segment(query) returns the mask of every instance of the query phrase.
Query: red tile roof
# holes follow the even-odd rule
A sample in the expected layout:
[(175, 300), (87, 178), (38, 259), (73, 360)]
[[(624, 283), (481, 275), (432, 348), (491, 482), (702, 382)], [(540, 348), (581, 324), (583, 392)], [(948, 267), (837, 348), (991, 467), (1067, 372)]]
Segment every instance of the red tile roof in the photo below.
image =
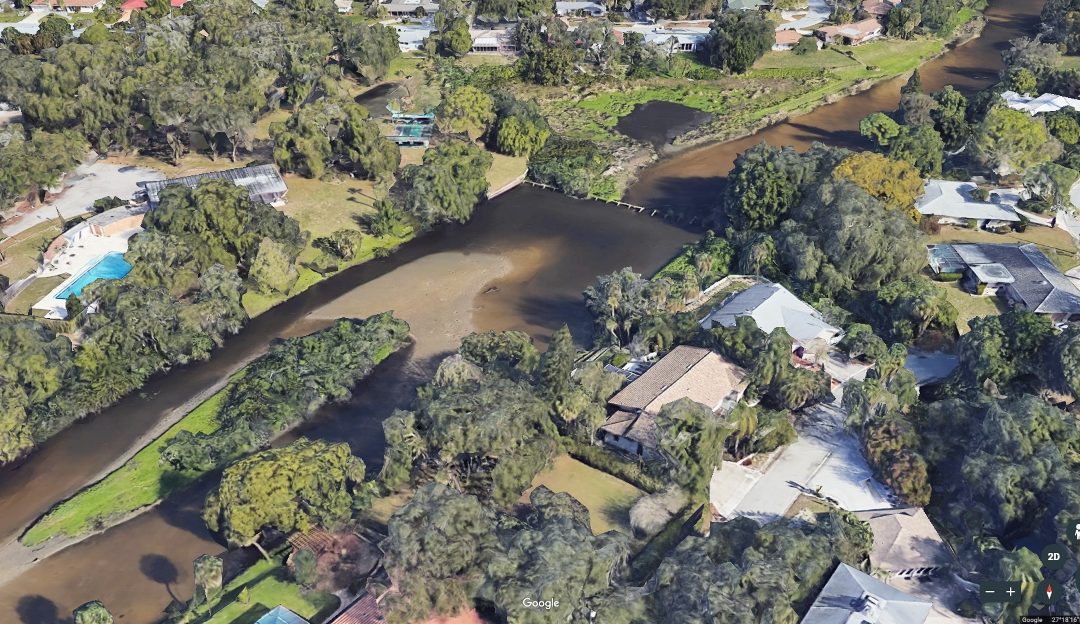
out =
[(797, 44), (802, 36), (796, 30), (784, 30), (782, 31), (776, 31), (775, 38), (775, 42), (778, 44)]
[(385, 624), (386, 622), (382, 612), (375, 599), (370, 593), (365, 593), (362, 597), (353, 602), (349, 607), (332, 620), (329, 624)]

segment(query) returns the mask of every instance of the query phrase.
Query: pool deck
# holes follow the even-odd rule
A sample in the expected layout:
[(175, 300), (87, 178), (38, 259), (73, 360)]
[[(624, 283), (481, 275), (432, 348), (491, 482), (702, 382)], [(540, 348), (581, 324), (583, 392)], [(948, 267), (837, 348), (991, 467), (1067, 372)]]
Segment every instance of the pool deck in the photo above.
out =
[(65, 274), (72, 276), (31, 307), (35, 310), (46, 311), (45, 318), (60, 319), (66, 318), (66, 301), (58, 297), (69, 285), (81, 277), (83, 273), (98, 262), (107, 254), (115, 252), (123, 253), (128, 251), (129, 238), (142, 231), (142, 228), (134, 228), (112, 236), (105, 237), (89, 236), (83, 238), (66, 248), (51, 262), (40, 269), (36, 277), (46, 277)]

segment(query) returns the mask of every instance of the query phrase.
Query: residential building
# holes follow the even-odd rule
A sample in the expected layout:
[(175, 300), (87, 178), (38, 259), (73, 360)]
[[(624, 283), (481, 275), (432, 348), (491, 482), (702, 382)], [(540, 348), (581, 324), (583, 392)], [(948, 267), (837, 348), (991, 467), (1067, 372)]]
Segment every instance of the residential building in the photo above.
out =
[(403, 52), (408, 51), (419, 50), (423, 47), (423, 43), (436, 29), (430, 25), (422, 25), (418, 26), (410, 25), (395, 25), (399, 41), (399, 47)]
[(287, 189), (286, 183), (274, 165), (258, 165), (247, 167), (237, 168), (163, 180), (146, 181), (138, 183), (151, 209), (156, 208), (160, 200), (160, 192), (170, 186), (179, 185), (194, 188), (201, 182), (209, 180), (226, 180), (247, 190), (252, 200), (273, 205), (284, 205)]
[(898, 3), (894, 3), (889, 0), (864, 0), (861, 6), (862, 10), (868, 15), (880, 20), (886, 16), (889, 12)]
[(768, 0), (725, 0), (724, 5), (726, 10), (752, 10), (769, 11), (772, 7), (772, 2)]
[(937, 218), (938, 223), (965, 225), (975, 220), (980, 228), (989, 228), (1006, 223), (1019, 222), (1020, 218), (1013, 206), (1000, 200), (995, 193), (990, 196), (991, 201), (980, 201), (973, 198), (971, 193), (978, 187), (973, 183), (931, 179), (925, 181), (923, 193), (916, 203), (916, 207), (921, 214)]
[(384, 615), (375, 598), (371, 593), (365, 593), (326, 624), (386, 624)]
[(1023, 95), (1013, 91), (1005, 91), (1000, 95), (1009, 108), (1026, 112), (1032, 116), (1042, 113), (1054, 112), (1068, 107), (1080, 112), (1080, 100), (1050, 93), (1045, 93), (1035, 97)]
[(883, 27), (879, 20), (875, 18), (869, 18), (858, 22), (824, 27), (815, 30), (815, 35), (826, 44), (835, 44), (857, 46), (879, 37), (882, 35)]
[(474, 38), (471, 52), (493, 54), (493, 53), (512, 54), (518, 51), (514, 28), (500, 28), (498, 29), (470, 29), (470, 35)]
[(40, 13), (45, 12), (89, 13), (104, 7), (105, 0), (34, 0), (30, 5), (31, 11)]
[(845, 563), (840, 563), (802, 620), (800, 624), (863, 624), (868, 622), (875, 624), (923, 624), (927, 619), (933, 605), (893, 588)]
[(775, 40), (771, 50), (778, 51), (788, 51), (795, 47), (803, 36), (795, 30), (781, 30), (775, 32)]
[(963, 273), (961, 285), (975, 294), (1001, 296), (1011, 304), (1023, 307), (1032, 312), (1049, 315), (1053, 321), (1063, 321), (1080, 313), (1080, 290), (1032, 243), (1022, 244), (941, 244), (928, 246), (929, 264), (935, 273)]
[(43, 260), (47, 263), (53, 261), (63, 250), (76, 243), (83, 242), (92, 237), (97, 238), (119, 237), (126, 239), (140, 231), (146, 208), (145, 206), (121, 206), (93, 216), (64, 232), (50, 243), (43, 254)]
[(727, 298), (721, 305), (699, 321), (703, 329), (710, 329), (715, 326), (734, 327), (739, 317), (748, 316), (754, 320), (760, 330), (768, 334), (778, 327), (783, 327), (795, 342), (796, 347), (808, 348), (834, 344), (843, 337), (842, 330), (828, 323), (820, 312), (801, 300), (780, 284), (764, 283), (754, 285)]
[(282, 605), (278, 605), (257, 620), (254, 624), (310, 624), (308, 621), (298, 615)]
[(854, 512), (859, 519), (868, 523), (873, 533), (873, 547), (870, 553), (870, 562), (874, 569), (884, 571), (891, 575), (906, 578), (926, 577), (951, 565), (952, 557), (938, 532), (923, 509), (916, 507), (896, 509), (892, 508), (858, 511)]
[(428, 0), (394, 0), (380, 4), (392, 17), (412, 17), (432, 15), (439, 10), (439, 3)]
[(577, 16), (600, 17), (606, 15), (607, 9), (601, 4), (589, 1), (559, 1), (555, 2), (555, 15), (564, 16)]
[[(120, 6), (121, 12), (135, 12), (145, 9), (148, 5), (146, 0), (125, 0)], [(189, 0), (170, 0), (170, 6), (173, 8), (182, 8)]]
[(664, 405), (686, 397), (707, 406), (714, 412), (723, 412), (734, 406), (742, 396), (748, 383), (746, 371), (707, 349), (679, 345), (610, 399), (608, 404), (615, 410), (598, 432), (598, 438), (608, 445), (651, 460), (658, 458), (659, 434), (655, 418)]
[(334, 4), (337, 10), (337, 12), (342, 14), (349, 13), (352, 9), (352, 0), (334, 0)]

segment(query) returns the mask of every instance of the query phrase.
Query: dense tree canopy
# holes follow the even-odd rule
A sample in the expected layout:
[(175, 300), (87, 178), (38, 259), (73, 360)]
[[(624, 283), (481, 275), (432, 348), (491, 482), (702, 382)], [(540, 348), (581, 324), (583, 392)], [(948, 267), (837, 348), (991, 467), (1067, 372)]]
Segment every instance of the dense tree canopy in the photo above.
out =
[(591, 188), (608, 166), (609, 159), (597, 144), (587, 140), (570, 139), (556, 134), (548, 139), (529, 161), (529, 174), (532, 179), (542, 183), (551, 185), (569, 194), (577, 196), (587, 196)]
[(750, 69), (754, 62), (770, 50), (775, 40), (774, 28), (768, 20), (757, 11), (724, 11), (716, 16), (711, 26), (709, 34), (703, 43), (702, 57), (708, 64), (733, 73), (742, 73)]
[(222, 465), (238, 454), (264, 446), (276, 435), (307, 417), (328, 401), (340, 402), (348, 399), (356, 382), (370, 374), (377, 364), (405, 344), (410, 329), (407, 324), (387, 312), (364, 320), (340, 320), (328, 328), (305, 336), (288, 339), (273, 346), (269, 352), (248, 366), (243, 375), (229, 386), (223, 407), (215, 417), (222, 427), (213, 432), (193, 434), (184, 431), (171, 439), (162, 450), (162, 459), (176, 469), (204, 471)]
[(887, 207), (903, 211), (916, 221), (920, 215), (915, 206), (916, 199), (923, 193), (923, 183), (918, 171), (907, 162), (891, 160), (874, 152), (860, 152), (845, 159), (833, 171), (833, 177), (849, 180), (884, 203)]
[(471, 216), (473, 210), (483, 197), (488, 188), (486, 174), (492, 163), (492, 156), (471, 143), (459, 140), (447, 140), (424, 152), (423, 165), (409, 165), (402, 171), (401, 182), (405, 209), (425, 224), (432, 224), (448, 221), (467, 222)]
[(1050, 136), (1043, 121), (1039, 118), (1002, 106), (996, 106), (990, 110), (977, 128), (975, 136), (975, 146), (980, 160), (1000, 176), (1024, 172), (1033, 166), (1055, 159), (1060, 153), (1060, 144)]
[(363, 462), (352, 455), (348, 443), (331, 444), (302, 438), (287, 447), (266, 450), (239, 461), (224, 470), (220, 484), (207, 498), (204, 517), (211, 530), (221, 531), (231, 545), (254, 543), (264, 528), (273, 528), (283, 532), (307, 531), (316, 526), (331, 528), (349, 518), (354, 506), (359, 506), (370, 493), (363, 485), (365, 468)]

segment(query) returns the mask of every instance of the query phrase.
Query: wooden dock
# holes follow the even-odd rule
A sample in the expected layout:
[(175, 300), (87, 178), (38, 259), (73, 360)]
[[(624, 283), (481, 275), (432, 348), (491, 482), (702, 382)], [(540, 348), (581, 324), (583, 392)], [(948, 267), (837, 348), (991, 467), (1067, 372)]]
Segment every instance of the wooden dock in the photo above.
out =
[[(617, 200), (612, 200), (591, 196), (577, 197), (579, 199), (598, 201), (635, 211), (639, 213), (646, 213), (647, 209), (643, 206), (633, 204)], [(524, 183), (537, 187), (558, 192), (560, 192), (558, 189), (550, 185), (545, 184), (525, 179)], [(648, 212), (649, 216), (656, 216), (658, 212), (656, 209)]]

